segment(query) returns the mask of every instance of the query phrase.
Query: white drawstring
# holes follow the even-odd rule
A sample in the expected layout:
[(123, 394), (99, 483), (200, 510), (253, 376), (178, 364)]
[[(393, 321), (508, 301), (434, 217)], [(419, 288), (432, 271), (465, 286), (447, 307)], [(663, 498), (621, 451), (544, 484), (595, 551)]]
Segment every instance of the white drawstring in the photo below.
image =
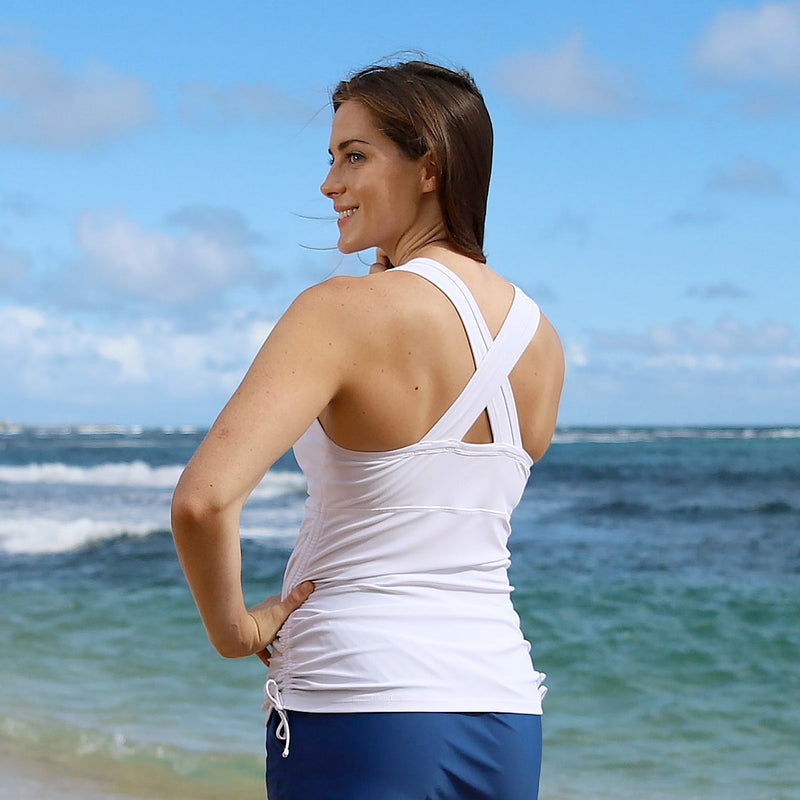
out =
[(290, 731), (288, 718), (277, 683), (274, 679), (267, 679), (265, 686), (265, 705), (267, 708), (267, 723), (269, 720), (269, 716), (273, 710), (278, 714), (280, 720), (275, 733), (277, 739), (285, 741), (285, 745), (282, 754), (285, 759), (289, 755), (290, 737)]
[(540, 701), (543, 700), (548, 691), (548, 687), (544, 686), (543, 683), (547, 676), (546, 673), (540, 672), (536, 672), (536, 685), (539, 695)]

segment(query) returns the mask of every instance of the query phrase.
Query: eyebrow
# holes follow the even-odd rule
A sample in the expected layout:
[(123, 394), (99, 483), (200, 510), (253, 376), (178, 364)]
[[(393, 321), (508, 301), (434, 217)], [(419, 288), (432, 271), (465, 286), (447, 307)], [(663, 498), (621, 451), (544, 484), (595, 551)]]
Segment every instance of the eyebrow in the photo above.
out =
[[(355, 143), (365, 144), (369, 145), (370, 143), (368, 141), (355, 138), (351, 138), (340, 142), (337, 146), (337, 150), (342, 151), (349, 147), (351, 145)], [(332, 151), (328, 148), (328, 154), (333, 155)]]

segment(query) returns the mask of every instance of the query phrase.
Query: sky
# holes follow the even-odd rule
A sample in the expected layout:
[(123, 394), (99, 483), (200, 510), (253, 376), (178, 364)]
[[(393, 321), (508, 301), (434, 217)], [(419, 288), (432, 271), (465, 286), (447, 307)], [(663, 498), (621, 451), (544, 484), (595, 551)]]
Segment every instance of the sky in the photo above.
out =
[(0, 421), (34, 424), (93, 423), (152, 426), (208, 426), (232, 393), (271, 327), (299, 291), (334, 274), (363, 274), (372, 254), (343, 256), (336, 251), (337, 227), (330, 203), (318, 190), (328, 168), (329, 90), (349, 72), (399, 52), (416, 51), (443, 64), (468, 68), (481, 88), (495, 126), (495, 154), (485, 242), (489, 265), (532, 295), (560, 333), (568, 362), (560, 425), (779, 425), (800, 423), (800, 1), (779, 2), (523, 0), (490, 4), (461, 0), (350, 3), (140, 0), (136, 3), (3, 0), (0, 20)]

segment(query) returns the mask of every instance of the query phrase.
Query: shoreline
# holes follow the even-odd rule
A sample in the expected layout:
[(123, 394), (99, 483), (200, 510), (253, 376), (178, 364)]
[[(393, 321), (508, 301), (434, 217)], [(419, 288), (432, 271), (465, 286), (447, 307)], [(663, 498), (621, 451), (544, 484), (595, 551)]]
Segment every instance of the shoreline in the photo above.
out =
[(243, 800), (266, 800), (266, 791), (263, 782), (259, 784), (234, 780), (222, 786), (216, 781), (189, 780), (166, 770), (151, 771), (142, 769), (134, 763), (118, 762), (112, 765), (78, 761), (66, 762), (47, 756), (35, 757), (19, 748), (0, 751), (0, 773), (3, 777), (0, 787), (0, 800), (184, 800), (188, 797), (198, 800), (218, 800), (220, 793)]
[(0, 754), (0, 772), (3, 776), (3, 780), (0, 784), (0, 800), (154, 800), (140, 794), (136, 795), (128, 793), (122, 794), (113, 791), (111, 787), (86, 775), (77, 774), (72, 770), (63, 768), (50, 759), (36, 759), (27, 754), (16, 753), (12, 756), (4, 752)]

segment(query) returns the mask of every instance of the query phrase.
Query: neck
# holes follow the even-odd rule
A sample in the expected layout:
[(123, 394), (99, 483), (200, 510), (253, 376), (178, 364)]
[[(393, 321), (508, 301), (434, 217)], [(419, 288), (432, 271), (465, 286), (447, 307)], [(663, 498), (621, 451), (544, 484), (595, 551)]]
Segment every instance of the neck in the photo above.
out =
[(389, 254), (389, 259), (392, 265), (399, 265), (404, 264), (415, 258), (425, 256), (436, 258), (436, 251), (453, 251), (446, 236), (442, 231), (440, 236), (422, 237), (415, 241), (409, 241), (406, 246), (398, 247), (393, 253)]
[(438, 204), (432, 192), (424, 200), (415, 223), (391, 246), (383, 248), (393, 265), (399, 265), (421, 255), (425, 251), (432, 247), (450, 249), (447, 233)]

